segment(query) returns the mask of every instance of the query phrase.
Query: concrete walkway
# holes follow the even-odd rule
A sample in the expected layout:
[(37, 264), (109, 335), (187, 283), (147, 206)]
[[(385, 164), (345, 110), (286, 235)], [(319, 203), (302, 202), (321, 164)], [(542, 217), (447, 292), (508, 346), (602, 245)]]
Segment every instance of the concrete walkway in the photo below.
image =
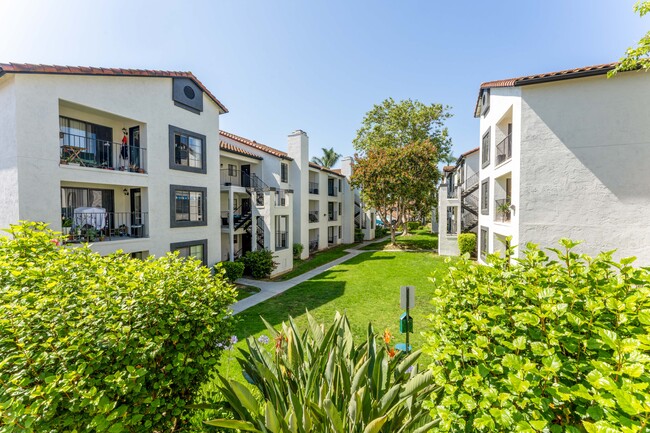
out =
[(348, 254), (289, 280), (283, 281), (265, 281), (242, 278), (237, 280), (236, 283), (260, 288), (260, 292), (239, 301), (232, 305), (233, 314), (239, 313), (251, 307), (267, 300), (282, 293), (287, 290), (324, 272), (362, 253), (371, 252), (359, 249), (370, 244), (384, 241), (390, 237), (384, 237), (384, 238), (367, 241), (345, 250)]

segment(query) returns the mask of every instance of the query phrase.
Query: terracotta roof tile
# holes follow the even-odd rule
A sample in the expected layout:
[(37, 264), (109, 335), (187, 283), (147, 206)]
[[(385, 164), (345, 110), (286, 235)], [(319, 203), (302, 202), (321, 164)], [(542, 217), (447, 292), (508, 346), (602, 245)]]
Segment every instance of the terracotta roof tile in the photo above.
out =
[(616, 67), (617, 63), (601, 64), (576, 68), (553, 72), (525, 76), (485, 82), (481, 84), (475, 110), (475, 117), (479, 116), (481, 92), (485, 89), (503, 87), (513, 87), (539, 83), (543, 82), (554, 81), (597, 75), (605, 74)]
[(283, 159), (289, 160), (293, 160), (293, 158), (289, 157), (287, 153), (273, 148), (249, 139), (221, 130), (220, 129), (220, 134), (224, 137), (228, 138), (251, 147), (261, 151)]
[(459, 159), (464, 158), (474, 153), (479, 151), (480, 149), (480, 147), (477, 147), (473, 149), (466, 152), (462, 154), (461, 155)]
[(253, 158), (260, 160), (263, 160), (263, 158), (259, 156), (240, 148), (233, 145), (232, 144), (221, 141), (220, 144), (220, 149), (224, 151), (241, 155)]
[(309, 162), (309, 166), (316, 169), (330, 173), (341, 177), (345, 177), (346, 176), (342, 175), (340, 169), (330, 169), (317, 164), (312, 162)]
[(32, 73), (55, 74), (86, 75), (103, 75), (122, 76), (145, 77), (157, 77), (172, 78), (177, 77), (188, 78), (195, 82), (206, 94), (209, 98), (217, 104), (224, 113), (228, 113), (228, 109), (190, 72), (151, 70), (108, 68), (73, 66), (45, 65), (26, 64), (12, 63), (0, 63), (0, 76), (6, 73)]
[(443, 172), (450, 172), (454, 171), (456, 167), (454, 166), (444, 166), (443, 168)]

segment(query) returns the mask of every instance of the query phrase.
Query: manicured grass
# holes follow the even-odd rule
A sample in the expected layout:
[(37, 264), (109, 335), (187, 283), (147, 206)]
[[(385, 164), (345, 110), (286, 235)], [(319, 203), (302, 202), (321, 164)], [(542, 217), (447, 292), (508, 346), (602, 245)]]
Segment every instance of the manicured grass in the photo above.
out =
[(236, 286), (237, 291), (237, 295), (236, 300), (238, 301), (244, 299), (257, 293), (261, 290), (260, 289), (256, 287), (238, 284)]
[(344, 250), (351, 248), (358, 244), (344, 244), (322, 251), (318, 252), (314, 254), (306, 260), (294, 260), (294, 267), (291, 271), (276, 278), (275, 281), (284, 281), (296, 277), (320, 266), (335, 260), (348, 254)]
[(426, 230), (417, 230), (407, 235), (401, 235), (396, 237), (397, 248), (390, 244), (390, 239), (382, 242), (373, 243), (361, 248), (363, 250), (383, 250), (387, 251), (394, 250), (435, 250), (438, 246), (438, 235)]

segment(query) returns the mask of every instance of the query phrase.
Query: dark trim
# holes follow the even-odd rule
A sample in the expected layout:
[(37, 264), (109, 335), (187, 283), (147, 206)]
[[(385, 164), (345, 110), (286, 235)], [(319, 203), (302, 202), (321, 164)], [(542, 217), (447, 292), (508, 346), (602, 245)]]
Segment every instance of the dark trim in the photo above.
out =
[[(481, 215), (489, 215), (490, 213), (490, 199), (489, 190), (490, 182), (490, 178), (487, 178), (480, 182), (479, 193), (479, 209), (481, 213)], [(483, 189), (483, 185), (487, 185), (487, 208), (483, 208), (483, 202), (484, 198)]]
[(610, 71), (616, 67), (613, 66), (611, 67), (602, 69), (585, 71), (570, 73), (559, 75), (545, 77), (531, 78), (525, 78), (515, 81), (514, 86), (522, 86), (531, 84), (535, 84), (547, 82), (557, 81), (601, 75), (607, 74)]
[[(173, 170), (185, 171), (190, 172), (203, 174), (207, 174), (207, 160), (206, 153), (207, 147), (206, 136), (201, 134), (197, 133), (178, 127), (169, 124), (169, 168)], [(175, 133), (179, 133), (201, 139), (202, 141), (202, 152), (201, 159), (202, 167), (200, 168), (190, 167), (175, 163), (175, 144), (174, 137)]]
[[(180, 185), (170, 185), (170, 228), (190, 227), (201, 226), (207, 226), (208, 215), (207, 214), (207, 187), (200, 187)], [(203, 221), (176, 221), (176, 203), (175, 199), (176, 193), (178, 190), (193, 192), (203, 192), (202, 208)]]
[(180, 108), (182, 108), (195, 114), (201, 115), (201, 111), (199, 110), (184, 104), (177, 101), (174, 101), (174, 105)]
[(220, 150), (226, 152), (235, 154), (253, 159), (263, 160), (263, 158), (259, 156), (255, 155), (248, 154), (243, 152), (239, 152), (229, 149), (221, 148), (220, 146)]
[[(491, 135), (491, 125), (487, 130), (482, 136), (481, 141), (481, 168), (484, 168), (490, 165), (491, 161), (491, 142), (492, 144)], [(487, 160), (483, 162), (484, 150), (484, 141), (487, 135), (488, 137), (489, 135), (488, 140), (489, 142), (487, 148)]]
[(208, 239), (204, 239), (200, 240), (188, 241), (172, 243), (170, 245), (170, 252), (173, 252), (180, 248), (189, 247), (199, 245), (203, 245), (203, 257), (202, 261), (205, 266), (207, 266), (207, 253)]
[(489, 227), (484, 226), (480, 226), (478, 231), (479, 233), (479, 243), (478, 241), (479, 256), (485, 258), (489, 252), (490, 251), (487, 251), (482, 248), (482, 244), (484, 239), (482, 233), (485, 232), (485, 238), (487, 246), (487, 250), (489, 250), (489, 240), (490, 232)]

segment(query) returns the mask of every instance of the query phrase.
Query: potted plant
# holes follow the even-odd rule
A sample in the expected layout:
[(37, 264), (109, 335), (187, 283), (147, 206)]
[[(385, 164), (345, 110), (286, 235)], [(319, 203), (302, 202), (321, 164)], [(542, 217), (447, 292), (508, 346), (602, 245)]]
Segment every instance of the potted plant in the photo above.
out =
[(511, 204), (509, 200), (501, 203), (496, 206), (496, 208), (497, 212), (501, 213), (501, 217), (502, 221), (509, 221), (510, 219)]
[(72, 226), (72, 219), (64, 217), (62, 217), (62, 234), (67, 237), (70, 233)]

